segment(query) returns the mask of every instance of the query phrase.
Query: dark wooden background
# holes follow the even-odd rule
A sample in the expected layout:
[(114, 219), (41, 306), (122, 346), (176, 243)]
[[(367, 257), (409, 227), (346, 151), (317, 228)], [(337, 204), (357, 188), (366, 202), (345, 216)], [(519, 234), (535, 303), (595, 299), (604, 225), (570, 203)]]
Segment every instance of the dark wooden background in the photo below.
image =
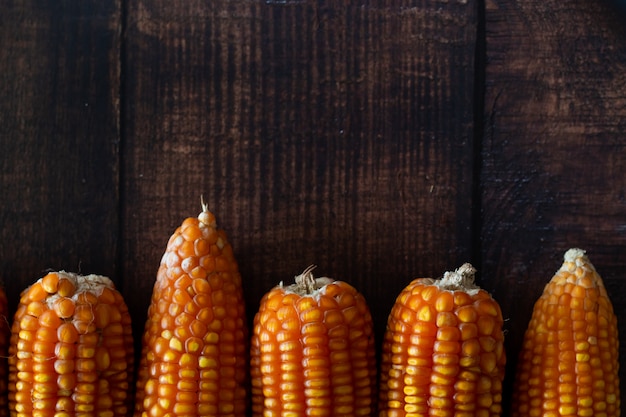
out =
[(198, 215), (201, 195), (229, 234), (243, 275), (248, 312), (252, 318), (262, 294), (281, 280), (287, 281), (314, 262), (322, 274), (349, 281), (368, 297), (380, 342), (388, 313), (398, 292), (414, 277), (439, 276), (469, 260), (479, 269), (478, 282), (501, 303), (505, 317), (509, 363), (506, 386), (508, 399), (517, 351), (534, 302), (570, 247), (585, 248), (604, 279), (619, 316), (623, 358), (626, 354), (626, 137), (626, 11), (608, 0), (455, 0), (438, 1), (190, 0), (90, 0), (0, 1), (0, 273), (14, 309), (19, 292), (51, 268), (110, 275), (128, 300), (137, 336), (141, 331), (158, 264), (169, 236), (185, 217)]

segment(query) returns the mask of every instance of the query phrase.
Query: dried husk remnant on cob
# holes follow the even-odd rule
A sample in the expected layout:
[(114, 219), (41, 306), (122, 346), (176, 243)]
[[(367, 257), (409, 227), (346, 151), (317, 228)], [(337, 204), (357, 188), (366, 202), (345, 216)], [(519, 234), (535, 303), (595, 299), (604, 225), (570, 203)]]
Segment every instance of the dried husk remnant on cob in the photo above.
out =
[(266, 416), (371, 416), (375, 408), (376, 376), (376, 360), (372, 319), (365, 299), (355, 288), (345, 282), (327, 278), (314, 278), (311, 267), (296, 277), (296, 284), (285, 286), (281, 284), (275, 287), (264, 296), (254, 320), (251, 350), (251, 364), (253, 417)]
[(499, 305), (489, 294), (474, 284), (475, 269), (469, 264), (465, 264), (455, 271), (446, 273), (442, 279), (420, 278), (413, 280), (398, 296), (389, 316), (383, 345), (381, 371), (379, 417), (454, 416), (458, 417), (483, 416), (500, 416), (502, 409), (502, 385), (506, 360), (503, 342), (503, 319)]

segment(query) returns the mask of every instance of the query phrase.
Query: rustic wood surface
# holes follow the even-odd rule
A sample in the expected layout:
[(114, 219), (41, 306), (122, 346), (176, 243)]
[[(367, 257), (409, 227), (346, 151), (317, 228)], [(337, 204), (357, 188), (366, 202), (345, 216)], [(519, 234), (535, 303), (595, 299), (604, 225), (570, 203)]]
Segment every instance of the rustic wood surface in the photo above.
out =
[(119, 96), (120, 74), (119, 55), (121, 15), (119, 5), (112, 2), (90, 1), (8, 2), (2, 1), (0, 9), (0, 170), (0, 274), (7, 290), (12, 308), (16, 305), (20, 291), (50, 269), (101, 273), (120, 279), (122, 274), (118, 274), (119, 208)]
[[(318, 265), (317, 273), (350, 281), (369, 298), (378, 330), (381, 335), (390, 305), (412, 276), (438, 274), (470, 257), (472, 205), (473, 50), (475, 42), (474, 5), (453, 3), (436, 11), (384, 3), (363, 7), (345, 2), (323, 5), (313, 2), (197, 2), (184, 9), (174, 2), (132, 2), (128, 12), (125, 94), (129, 103), (123, 119), (123, 264), (125, 291), (139, 296), (138, 316), (147, 302), (158, 263), (167, 238), (184, 217), (198, 214), (202, 195), (230, 237), (244, 278), (248, 310), (253, 314), (263, 293), (281, 281), (288, 282), (310, 264)], [(436, 38), (421, 36), (423, 30), (437, 34)]]
[(349, 281), (368, 298), (380, 341), (388, 313), (398, 292), (417, 276), (438, 276), (468, 260), (479, 268), (479, 283), (500, 301), (507, 320), (507, 397), (518, 350), (535, 299), (561, 263), (563, 252), (574, 245), (586, 250), (607, 284), (619, 318), (623, 359), (626, 334), (626, 249), (626, 64), (626, 12), (607, 1), (397, 1), (229, 0), (213, 1), (84, 1), (0, 2), (0, 271), (13, 309), (21, 290), (52, 268), (110, 275), (129, 301), (138, 342), (160, 258), (168, 238), (185, 217), (198, 215), (202, 197), (230, 237), (244, 280), (248, 312), (251, 319), (262, 295), (281, 280), (287, 282), (311, 263), (318, 265), (317, 273)]

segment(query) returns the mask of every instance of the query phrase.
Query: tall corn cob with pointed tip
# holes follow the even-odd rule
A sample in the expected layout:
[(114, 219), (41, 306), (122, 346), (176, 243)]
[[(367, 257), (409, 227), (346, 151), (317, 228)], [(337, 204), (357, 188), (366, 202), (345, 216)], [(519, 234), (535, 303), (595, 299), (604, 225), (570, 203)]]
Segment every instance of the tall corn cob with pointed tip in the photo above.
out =
[(241, 278), (232, 248), (224, 231), (217, 228), (215, 217), (203, 203), (203, 210), (197, 218), (187, 218), (170, 238), (159, 269), (154, 287), (143, 339), (142, 354), (138, 377), (135, 416), (154, 417), (180, 415), (189, 416), (244, 416), (247, 408), (247, 380), (248, 350), (246, 320)]
[(375, 350), (372, 319), (364, 297), (347, 283), (326, 278), (314, 279), (311, 267), (296, 278), (296, 284), (275, 287), (264, 296), (255, 317), (251, 349), (251, 361), (253, 416), (273, 417), (322, 416), (342, 417), (347, 416), (371, 416), (375, 408), (376, 372)]
[(514, 388), (512, 413), (513, 417), (538, 416), (554, 417), (559, 416), (581, 416), (612, 417), (620, 415), (620, 405), (617, 319), (601, 278), (582, 249), (572, 248), (564, 254), (564, 263), (544, 289), (543, 293), (536, 303), (524, 339), (517, 366)]
[(499, 416), (502, 410), (502, 384), (506, 359), (503, 344), (503, 319), (499, 305), (487, 292), (474, 285), (474, 268), (466, 263), (455, 272), (447, 272), (441, 280), (426, 278), (414, 279), (398, 296), (389, 316), (382, 352), (381, 381), (379, 413), (380, 417), (453, 416), (459, 417), (482, 416)]
[(105, 417), (126, 417), (132, 403), (133, 345), (130, 314), (122, 297), (109, 278), (96, 275), (83, 276), (62, 271), (48, 273), (23, 292), (13, 321), (9, 352), (9, 402), (11, 415), (17, 417), (67, 417), (85, 415), (95, 415)]

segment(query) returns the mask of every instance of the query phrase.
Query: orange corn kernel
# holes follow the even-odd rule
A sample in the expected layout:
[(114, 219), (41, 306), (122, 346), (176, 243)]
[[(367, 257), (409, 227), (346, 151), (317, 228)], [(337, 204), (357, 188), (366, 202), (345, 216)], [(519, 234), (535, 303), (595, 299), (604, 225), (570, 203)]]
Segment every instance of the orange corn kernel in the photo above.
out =
[(436, 416), (500, 416), (502, 409), (502, 384), (506, 359), (503, 344), (503, 320), (499, 305), (487, 292), (474, 285), (474, 268), (466, 263), (455, 271), (446, 273), (442, 279), (420, 278), (414, 280), (400, 293), (390, 313), (383, 343), (379, 397), (379, 417), (391, 417), (427, 415)]
[(364, 297), (347, 283), (326, 278), (314, 278), (310, 267), (296, 278), (296, 284), (275, 287), (264, 296), (255, 317), (251, 348), (252, 410), (255, 417), (281, 415), (314, 416), (371, 416), (375, 408), (376, 388), (376, 364), (372, 319)]
[(512, 417), (523, 417), (537, 415), (567, 415), (616, 417), (620, 415), (619, 367), (617, 319), (602, 280), (582, 249), (572, 248), (564, 254), (564, 263), (545, 287), (542, 294), (535, 304), (529, 324), (525, 334), (517, 365), (513, 392)]
[(195, 416), (216, 415), (242, 417), (246, 414), (248, 373), (248, 346), (245, 310), (241, 278), (232, 249), (223, 230), (218, 229), (214, 216), (203, 203), (203, 212), (196, 218), (186, 218), (170, 237), (158, 271), (142, 342), (142, 352), (138, 375), (134, 417), (155, 417), (175, 415)]
[[(84, 412), (101, 415), (125, 417), (133, 400), (128, 388), (132, 378), (134, 357), (130, 315), (124, 301), (109, 278), (96, 275), (83, 276), (62, 271), (49, 273), (24, 291), (14, 317), (9, 348), (9, 409), (11, 415), (55, 415), (76, 416)], [(106, 336), (111, 326), (118, 326), (124, 329), (118, 343)], [(107, 310), (107, 320), (93, 321), (93, 315), (85, 312)], [(106, 299), (99, 296), (105, 292), (117, 294), (114, 299)]]

